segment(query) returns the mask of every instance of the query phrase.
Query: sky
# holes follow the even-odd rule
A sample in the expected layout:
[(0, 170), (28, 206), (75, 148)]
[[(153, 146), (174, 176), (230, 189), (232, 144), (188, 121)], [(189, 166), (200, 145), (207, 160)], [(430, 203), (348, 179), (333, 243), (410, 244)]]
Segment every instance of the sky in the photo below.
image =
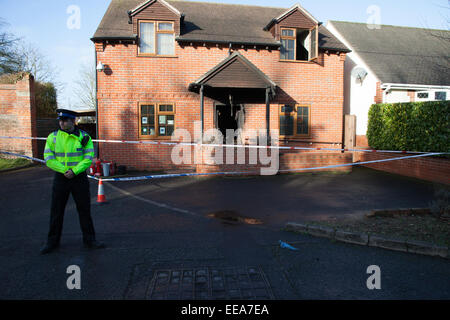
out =
[[(0, 0), (0, 18), (8, 24), (5, 29), (9, 32), (36, 46), (51, 62), (57, 72), (57, 81), (63, 84), (63, 89), (58, 92), (58, 106), (72, 108), (82, 107), (73, 91), (80, 68), (83, 64), (95, 65), (95, 56), (94, 45), (90, 40), (98, 26), (111, 0)], [(317, 19), (325, 24), (329, 20), (334, 20), (369, 23), (373, 21), (374, 17), (379, 17), (379, 24), (440, 29), (448, 29), (450, 16), (450, 0), (385, 0), (381, 1), (369, 0), (352, 1), (348, 0), (281, 0), (277, 1), (261, 0), (202, 0), (206, 2), (240, 4), (288, 8), (298, 3)]]

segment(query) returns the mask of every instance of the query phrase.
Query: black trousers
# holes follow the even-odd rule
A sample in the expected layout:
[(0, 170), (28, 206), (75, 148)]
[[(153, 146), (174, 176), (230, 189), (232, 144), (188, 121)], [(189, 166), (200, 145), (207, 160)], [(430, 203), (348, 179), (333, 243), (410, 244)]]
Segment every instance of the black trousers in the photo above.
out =
[(48, 236), (48, 243), (54, 245), (58, 245), (61, 237), (64, 217), (65, 208), (70, 194), (72, 194), (78, 212), (80, 225), (83, 235), (83, 241), (86, 242), (95, 241), (95, 232), (91, 216), (90, 194), (89, 183), (86, 173), (83, 172), (71, 179), (67, 179), (62, 173), (55, 173), (52, 190), (52, 200), (51, 207), (50, 226)]

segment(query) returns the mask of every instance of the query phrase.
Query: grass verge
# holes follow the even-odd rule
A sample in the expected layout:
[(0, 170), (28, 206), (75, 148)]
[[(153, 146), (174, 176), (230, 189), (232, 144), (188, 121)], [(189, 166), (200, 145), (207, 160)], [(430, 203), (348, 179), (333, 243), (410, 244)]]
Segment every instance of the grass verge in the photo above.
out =
[(361, 232), (375, 235), (383, 235), (387, 237), (400, 238), (410, 240), (424, 241), (443, 246), (450, 246), (450, 221), (430, 215), (422, 215), (418, 216), (414, 215), (402, 215), (390, 217), (364, 217), (352, 219), (327, 220), (306, 222), (309, 224), (326, 226), (346, 231)]
[(0, 157), (0, 171), (17, 168), (25, 166), (32, 163), (32, 162), (26, 159), (22, 158), (8, 158)]

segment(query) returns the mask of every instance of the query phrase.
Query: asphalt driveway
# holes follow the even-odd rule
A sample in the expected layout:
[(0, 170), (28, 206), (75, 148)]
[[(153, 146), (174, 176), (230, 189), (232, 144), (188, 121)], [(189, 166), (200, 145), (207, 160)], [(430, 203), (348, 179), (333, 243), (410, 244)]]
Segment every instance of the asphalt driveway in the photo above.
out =
[[(433, 197), (433, 184), (363, 168), (355, 168), (351, 174), (306, 174), (259, 177), (180, 178), (150, 181), (106, 183), (105, 188), (108, 204), (103, 206), (93, 205), (93, 218), (99, 240), (104, 241), (109, 248), (91, 252), (81, 248), (82, 243), (77, 214), (72, 199), (67, 205), (61, 248), (57, 252), (44, 256), (39, 256), (39, 249), (45, 240), (48, 226), (52, 174), (49, 169), (41, 166), (0, 174), (0, 212), (2, 221), (0, 228), (0, 299), (152, 299), (159, 289), (153, 281), (158, 271), (174, 274), (191, 270), (223, 273), (257, 269), (264, 280), (264, 291), (247, 291), (242, 287), (233, 291), (251, 295), (266, 294), (267, 299), (450, 299), (450, 261), (444, 259), (347, 244), (282, 231), (285, 222), (338, 217), (358, 216), (376, 208), (426, 207)], [(207, 216), (210, 212), (229, 210), (245, 216), (262, 220), (262, 225), (229, 224)], [(78, 265), (82, 271), (81, 290), (69, 290), (66, 286), (67, 275), (66, 270), (69, 265)], [(366, 268), (371, 265), (381, 266), (382, 290), (368, 290)], [(300, 250), (294, 251), (279, 248), (278, 240), (286, 241)], [(97, 184), (91, 180), (92, 202), (96, 202)]]

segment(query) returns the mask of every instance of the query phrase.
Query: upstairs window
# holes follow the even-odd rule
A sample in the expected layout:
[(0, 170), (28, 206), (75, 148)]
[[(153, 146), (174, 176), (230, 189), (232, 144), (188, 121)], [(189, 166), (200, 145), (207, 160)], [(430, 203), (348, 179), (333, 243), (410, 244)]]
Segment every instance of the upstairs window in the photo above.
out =
[(153, 21), (139, 21), (139, 54), (144, 55), (175, 56), (175, 39), (174, 24), (173, 22)]
[(311, 29), (281, 28), (281, 45), (280, 58), (281, 60), (296, 61), (310, 61), (317, 58), (318, 52), (318, 35), (317, 26)]

